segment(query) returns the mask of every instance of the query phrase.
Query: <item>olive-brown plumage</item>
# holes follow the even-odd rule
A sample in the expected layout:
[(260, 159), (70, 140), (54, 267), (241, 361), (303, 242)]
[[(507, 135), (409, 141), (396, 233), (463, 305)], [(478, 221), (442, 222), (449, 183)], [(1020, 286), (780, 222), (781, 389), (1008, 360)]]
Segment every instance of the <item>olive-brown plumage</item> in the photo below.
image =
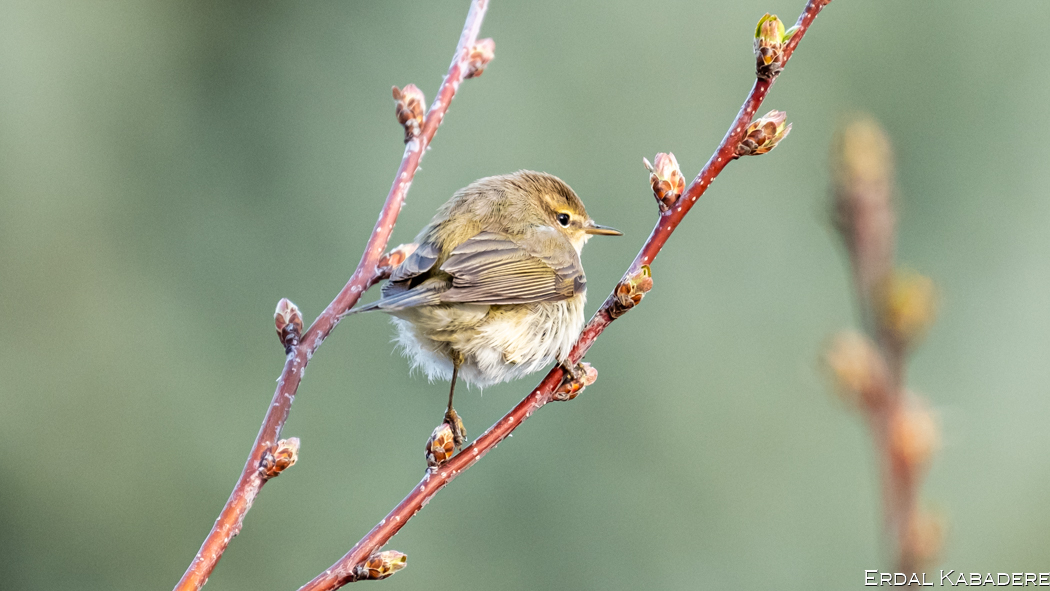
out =
[(595, 224), (572, 189), (558, 178), (545, 173), (521, 171), (512, 174), (483, 178), (457, 192), (417, 236), (418, 248), (392, 272), (379, 300), (355, 311), (380, 310), (392, 315), (398, 330), (397, 342), (414, 367), (422, 369), (430, 379), (452, 379), (454, 388), (456, 376), (482, 387), (523, 376), (565, 358), (582, 327), (587, 282), (580, 260), (580, 250), (592, 234), (620, 235), (614, 230)]

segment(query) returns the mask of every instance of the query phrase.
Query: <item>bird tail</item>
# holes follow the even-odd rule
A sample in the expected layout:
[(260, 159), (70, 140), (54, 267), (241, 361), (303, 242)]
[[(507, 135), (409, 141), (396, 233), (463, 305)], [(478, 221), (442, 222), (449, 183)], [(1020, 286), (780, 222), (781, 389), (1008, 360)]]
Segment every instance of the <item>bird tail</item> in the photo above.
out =
[(435, 305), (440, 303), (440, 293), (432, 289), (415, 288), (388, 294), (372, 303), (349, 310), (346, 315), (377, 310), (392, 313), (418, 306)]
[(343, 315), (350, 315), (362, 312), (374, 311), (375, 310), (380, 310), (382, 306), (382, 299), (372, 302), (372, 303), (350, 309)]

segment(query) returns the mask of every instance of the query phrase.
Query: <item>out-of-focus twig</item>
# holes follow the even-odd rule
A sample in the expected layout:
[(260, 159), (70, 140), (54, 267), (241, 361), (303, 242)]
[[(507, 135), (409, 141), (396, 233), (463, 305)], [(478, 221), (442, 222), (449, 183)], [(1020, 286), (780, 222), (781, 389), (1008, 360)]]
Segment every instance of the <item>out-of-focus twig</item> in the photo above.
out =
[(850, 258), (859, 310), (867, 335), (849, 331), (836, 337), (825, 358), (841, 394), (866, 417), (880, 458), (886, 531), (892, 539), (898, 572), (915, 573), (938, 552), (941, 544), (941, 522), (935, 515), (918, 509), (919, 488), (940, 435), (933, 415), (925, 400), (905, 388), (905, 364), (908, 354), (932, 322), (934, 315), (934, 292), (931, 280), (912, 272), (895, 271), (893, 266), (896, 218), (892, 150), (887, 136), (873, 119), (858, 119), (843, 127), (832, 151), (834, 219)]

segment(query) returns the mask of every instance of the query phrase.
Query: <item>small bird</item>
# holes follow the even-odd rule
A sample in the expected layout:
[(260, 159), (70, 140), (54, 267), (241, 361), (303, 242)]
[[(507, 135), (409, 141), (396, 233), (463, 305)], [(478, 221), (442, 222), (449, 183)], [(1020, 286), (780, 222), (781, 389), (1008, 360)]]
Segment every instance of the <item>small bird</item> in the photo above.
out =
[(456, 192), (415, 239), (418, 248), (393, 270), (379, 300), (351, 312), (379, 310), (390, 314), (398, 332), (397, 341), (404, 355), (432, 381), (449, 379), (451, 383), (445, 421), (452, 427), (457, 449), (465, 440), (462, 424), (452, 405), (457, 377), (481, 387), (515, 379), (541, 369), (553, 361), (564, 363), (583, 325), (586, 281), (579, 254), (591, 235), (622, 235), (620, 231), (594, 223), (574, 191), (565, 182), (550, 174), (523, 170), (512, 174), (483, 178)]

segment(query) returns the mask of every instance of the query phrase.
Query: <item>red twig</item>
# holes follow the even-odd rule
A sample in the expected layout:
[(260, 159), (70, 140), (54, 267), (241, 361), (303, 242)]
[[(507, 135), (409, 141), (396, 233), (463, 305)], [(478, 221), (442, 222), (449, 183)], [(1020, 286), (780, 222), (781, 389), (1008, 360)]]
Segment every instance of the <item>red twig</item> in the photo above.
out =
[[(557, 365), (547, 374), (536, 388), (507, 414), (471, 444), (441, 467), (428, 471), (420, 483), (378, 524), (345, 555), (328, 569), (300, 588), (300, 591), (331, 591), (357, 579), (355, 569), (390, 540), (441, 489), (495, 447), (537, 410), (553, 400), (555, 392), (562, 382), (563, 370)], [(718, 148), (675, 206), (662, 213), (656, 226), (629, 268), (620, 285), (624, 285), (641, 272), (643, 265), (650, 264), (692, 206), (729, 162), (734, 159), (737, 146), (744, 137), (746, 128), (763, 101), (774, 80), (758, 79)], [(570, 353), (568, 362), (574, 364), (579, 362), (597, 338), (614, 319), (626, 311), (613, 291), (583, 330)], [(831, 0), (809, 0), (797, 23), (798, 29), (784, 48), (782, 62), (786, 63), (817, 15)]]
[(407, 141), (402, 161), (360, 262), (354, 273), (344, 287), (301, 338), (300, 343), (289, 352), (272, 401), (239, 479), (227, 502), (197, 554), (176, 587), (176, 591), (198, 590), (203, 586), (231, 540), (241, 529), (244, 517), (265, 482), (260, 466), (264, 456), (277, 441), (287, 418), (304, 370), (313, 354), (338, 323), (342, 315), (356, 304), (363, 293), (383, 277), (377, 273), (377, 265), (387, 244), (422, 156), (433, 138), (462, 80), (473, 75), (471, 50), (477, 42), (477, 37), (489, 0), (473, 0), (453, 60), (417, 136)]

